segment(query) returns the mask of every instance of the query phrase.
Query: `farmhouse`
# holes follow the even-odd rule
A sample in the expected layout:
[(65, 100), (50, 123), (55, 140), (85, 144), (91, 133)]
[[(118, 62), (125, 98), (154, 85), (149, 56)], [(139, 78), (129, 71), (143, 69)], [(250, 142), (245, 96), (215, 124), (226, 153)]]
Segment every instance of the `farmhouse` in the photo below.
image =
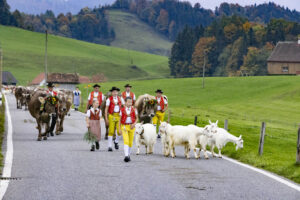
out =
[(51, 73), (49, 74), (48, 75), (47, 80), (48, 84), (50, 82), (54, 83), (56, 87), (62, 89), (75, 90), (76, 86), (76, 85), (80, 83), (79, 80), (79, 75), (76, 73)]
[(12, 72), (7, 71), (3, 71), (2, 74), (2, 84), (5, 85), (16, 85), (18, 82), (15, 77), (10, 73)]
[(300, 40), (299, 38), (298, 42), (278, 42), (275, 48), (267, 60), (268, 74), (273, 75), (280, 75), (284, 74), (291, 75), (300, 75)]

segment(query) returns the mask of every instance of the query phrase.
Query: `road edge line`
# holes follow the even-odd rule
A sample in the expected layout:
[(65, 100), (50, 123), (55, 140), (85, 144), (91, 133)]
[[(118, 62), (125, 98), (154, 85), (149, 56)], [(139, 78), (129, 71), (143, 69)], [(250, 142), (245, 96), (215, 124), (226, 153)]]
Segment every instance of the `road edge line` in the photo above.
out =
[[(5, 99), (5, 104), (6, 108), (5, 108), (7, 120), (7, 143), (6, 142), (7, 145), (4, 164), (3, 170), (2, 177), (11, 177), (12, 164), (13, 160), (13, 143), (12, 136), (13, 130), (11, 117), (8, 104), (8, 99), (6, 95), (4, 95)], [(8, 187), (10, 181), (8, 180), (1, 180), (0, 183), (0, 199), (3, 199), (4, 196)]]

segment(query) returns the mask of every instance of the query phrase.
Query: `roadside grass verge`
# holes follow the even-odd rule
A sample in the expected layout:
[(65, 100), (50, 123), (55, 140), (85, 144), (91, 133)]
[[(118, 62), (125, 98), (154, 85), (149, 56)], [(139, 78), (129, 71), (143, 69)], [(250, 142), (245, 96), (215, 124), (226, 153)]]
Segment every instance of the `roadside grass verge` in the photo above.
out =
[(0, 107), (0, 175), (2, 175), (3, 163), (3, 159), (4, 157), (2, 152), (2, 148), (4, 136), (5, 128), (5, 104), (4, 106), (5, 102), (4, 97), (3, 95), (2, 104)]

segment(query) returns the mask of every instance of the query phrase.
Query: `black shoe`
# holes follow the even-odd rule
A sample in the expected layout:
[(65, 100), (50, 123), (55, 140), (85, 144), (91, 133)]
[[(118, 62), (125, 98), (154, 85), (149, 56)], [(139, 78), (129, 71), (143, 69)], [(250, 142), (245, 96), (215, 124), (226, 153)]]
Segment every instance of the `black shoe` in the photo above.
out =
[(158, 133), (157, 138), (161, 138), (160, 133), (159, 135)]
[(131, 160), (130, 155), (129, 157), (128, 155), (129, 159), (129, 163)]
[(110, 146), (108, 149), (109, 152), (112, 152), (113, 150)]
[(129, 162), (130, 160), (131, 159), (127, 156), (125, 156), (124, 161), (125, 162)]
[(90, 152), (91, 151), (95, 151), (95, 145), (92, 145)]
[(96, 142), (96, 148), (98, 151), (100, 147), (99, 142)]
[(54, 134), (53, 131), (52, 133), (51, 131), (50, 134), (53, 138)]
[(114, 142), (115, 146), (115, 149), (118, 150), (119, 148), (119, 147), (118, 143)]

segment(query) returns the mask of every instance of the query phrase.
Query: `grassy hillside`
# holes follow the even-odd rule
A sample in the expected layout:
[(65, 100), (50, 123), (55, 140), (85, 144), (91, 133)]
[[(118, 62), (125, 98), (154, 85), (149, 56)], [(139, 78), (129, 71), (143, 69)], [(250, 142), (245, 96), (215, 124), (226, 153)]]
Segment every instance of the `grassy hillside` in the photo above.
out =
[[(98, 73), (102, 73), (110, 80), (140, 79), (142, 78), (165, 77), (169, 75), (168, 58), (166, 57), (118, 48), (99, 45), (62, 37), (50, 35), (48, 49), (48, 66), (50, 72), (77, 72), (83, 75), (91, 76)], [(44, 67), (45, 35), (16, 28), (10, 27), (0, 26), (0, 43), (3, 50), (3, 58), (4, 70), (11, 71), (15, 77), (19, 80), (21, 84), (25, 84), (32, 80), (36, 75), (43, 71)], [(131, 67), (134, 65), (138, 67)]]
[(134, 50), (146, 52), (166, 56), (170, 54), (171, 48), (171, 42), (166, 37), (161, 34), (157, 33), (152, 27), (141, 21), (138, 17), (133, 14), (127, 12), (116, 10), (108, 10), (110, 25), (113, 27), (116, 33), (116, 39), (110, 44), (113, 46)]
[[(194, 115), (198, 116), (200, 126), (207, 124), (209, 119), (220, 121), (219, 126), (222, 127), (225, 119), (229, 119), (229, 131), (236, 136), (243, 135), (244, 141), (244, 149), (237, 151), (230, 143), (223, 151), (224, 154), (249, 164), (271, 171), (300, 183), (300, 166), (295, 165), (296, 151), (297, 124), (300, 123), (300, 97), (299, 76), (277, 76), (275, 77), (255, 77), (211, 78), (206, 78), (206, 89), (201, 88), (201, 79), (197, 78), (179, 79), (167, 79), (143, 81), (129, 81), (134, 86), (133, 90), (138, 95), (145, 93), (153, 94), (156, 88), (161, 88), (168, 97), (171, 111), (171, 124), (190, 124), (194, 122)], [(267, 125), (264, 149), (264, 153), (262, 157), (258, 157), (258, 149), (261, 121), (265, 121)], [(115, 85), (121, 87), (128, 82), (110, 82), (102, 84), (103, 91), (107, 91), (111, 86)], [(82, 90), (86, 100), (86, 89), (82, 87)]]

